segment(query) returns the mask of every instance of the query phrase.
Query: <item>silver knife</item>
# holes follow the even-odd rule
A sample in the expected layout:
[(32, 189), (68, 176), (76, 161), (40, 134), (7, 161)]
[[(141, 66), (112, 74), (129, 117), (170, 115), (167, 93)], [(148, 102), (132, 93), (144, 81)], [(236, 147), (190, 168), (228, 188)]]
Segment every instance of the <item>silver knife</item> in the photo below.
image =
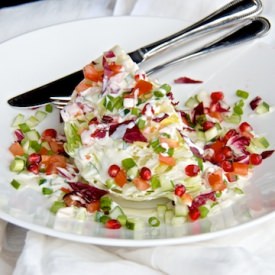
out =
[[(167, 49), (178, 45), (188, 38), (214, 30), (218, 28), (226, 27), (240, 22), (249, 17), (254, 17), (262, 12), (262, 4), (260, 0), (233, 0), (233, 1), (222, 7), (199, 21), (180, 31), (160, 40), (129, 53), (129, 55), (133, 61), (139, 64), (160, 53)], [(29, 107), (42, 105), (49, 102), (49, 98), (55, 96), (70, 96), (75, 87), (83, 78), (82, 70), (80, 70), (64, 77), (14, 97), (8, 100), (8, 104), (15, 107)]]

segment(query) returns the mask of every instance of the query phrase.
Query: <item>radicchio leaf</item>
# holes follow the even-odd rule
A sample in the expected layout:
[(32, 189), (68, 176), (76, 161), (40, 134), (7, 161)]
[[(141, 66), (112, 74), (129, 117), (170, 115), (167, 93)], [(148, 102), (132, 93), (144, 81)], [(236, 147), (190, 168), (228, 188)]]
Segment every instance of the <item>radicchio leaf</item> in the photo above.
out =
[(249, 104), (252, 110), (255, 110), (262, 100), (262, 98), (258, 96), (256, 96)]
[(88, 203), (99, 200), (100, 198), (108, 193), (108, 191), (96, 188), (96, 187), (80, 182), (73, 182), (69, 183), (70, 187), (76, 192)]
[(200, 80), (195, 80), (191, 78), (184, 76), (185, 77), (180, 77), (174, 80), (174, 83), (181, 84), (194, 84), (200, 83), (204, 82)]
[(147, 142), (147, 140), (145, 136), (141, 133), (137, 125), (135, 125), (135, 126), (131, 128), (127, 128), (127, 129), (123, 137), (123, 139), (125, 142), (132, 143), (136, 141)]

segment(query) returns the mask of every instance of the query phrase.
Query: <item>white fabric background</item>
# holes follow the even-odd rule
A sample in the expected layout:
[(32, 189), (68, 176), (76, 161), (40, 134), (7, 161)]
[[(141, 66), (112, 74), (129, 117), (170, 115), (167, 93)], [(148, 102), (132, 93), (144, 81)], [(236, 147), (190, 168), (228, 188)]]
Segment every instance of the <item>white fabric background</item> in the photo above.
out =
[[(0, 275), (7, 275), (11, 274), (18, 275), (105, 274), (169, 274), (216, 275), (237, 274), (262, 275), (275, 274), (275, 220), (271, 220), (262, 225), (255, 227), (248, 232), (244, 230), (218, 239), (187, 245), (150, 248), (109, 248), (71, 242), (49, 237), (33, 232), (29, 232), (0, 220)], [(32, 30), (62, 22), (101, 16), (139, 15), (170, 17), (195, 21), (208, 14), (218, 7), (230, 1), (228, 0), (137, 0), (45, 0), (13, 7), (0, 9), (0, 42)], [(275, 24), (275, 0), (263, 0), (264, 6), (264, 14)], [(271, 34), (269, 42), (275, 46), (275, 35)]]

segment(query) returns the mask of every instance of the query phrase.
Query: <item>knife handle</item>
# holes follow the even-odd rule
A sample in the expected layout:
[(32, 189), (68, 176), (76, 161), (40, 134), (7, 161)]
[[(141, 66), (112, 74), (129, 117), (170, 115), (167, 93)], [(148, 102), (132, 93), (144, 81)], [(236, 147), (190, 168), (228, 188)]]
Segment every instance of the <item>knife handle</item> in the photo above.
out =
[(262, 10), (262, 4), (260, 0), (234, 0), (197, 22), (178, 32), (171, 35), (160, 40), (143, 47), (130, 53), (129, 54), (135, 62), (140, 63), (161, 52), (178, 44), (187, 38), (210, 31), (216, 28), (220, 28), (226, 26), (231, 25), (245, 18), (252, 17), (258, 15)]

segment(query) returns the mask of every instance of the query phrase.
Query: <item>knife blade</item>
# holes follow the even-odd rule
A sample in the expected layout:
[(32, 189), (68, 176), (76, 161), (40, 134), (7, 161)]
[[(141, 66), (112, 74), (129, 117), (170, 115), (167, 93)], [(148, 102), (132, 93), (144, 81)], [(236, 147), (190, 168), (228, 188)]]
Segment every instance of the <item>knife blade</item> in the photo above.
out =
[[(133, 61), (139, 64), (159, 53), (160, 53), (169, 48), (177, 45), (187, 38), (195, 37), (199, 34), (201, 34), (238, 23), (243, 20), (249, 17), (253, 17), (262, 12), (262, 4), (260, 0), (234, 0), (197, 22), (180, 31), (134, 51), (129, 54)], [(83, 78), (83, 72), (81, 70), (34, 89), (14, 97), (7, 101), (9, 105), (16, 107), (36, 107), (50, 102), (49, 98), (55, 96), (70, 96), (73, 90), (76, 86)]]

